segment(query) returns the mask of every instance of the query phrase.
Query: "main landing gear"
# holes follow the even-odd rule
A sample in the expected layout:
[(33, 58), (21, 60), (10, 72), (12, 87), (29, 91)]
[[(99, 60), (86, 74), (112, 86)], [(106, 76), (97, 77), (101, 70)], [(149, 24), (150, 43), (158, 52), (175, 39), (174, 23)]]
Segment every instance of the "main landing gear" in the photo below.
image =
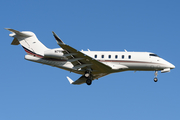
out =
[(158, 71), (155, 71), (155, 75), (154, 82), (157, 82), (158, 81), (157, 77), (158, 73)]
[(86, 83), (87, 85), (91, 85), (92, 84), (92, 80), (88, 78), (87, 77)]
[(86, 79), (86, 84), (89, 85), (93, 84), (92, 83), (92, 76), (90, 71), (86, 71), (84, 75), (87, 80)]

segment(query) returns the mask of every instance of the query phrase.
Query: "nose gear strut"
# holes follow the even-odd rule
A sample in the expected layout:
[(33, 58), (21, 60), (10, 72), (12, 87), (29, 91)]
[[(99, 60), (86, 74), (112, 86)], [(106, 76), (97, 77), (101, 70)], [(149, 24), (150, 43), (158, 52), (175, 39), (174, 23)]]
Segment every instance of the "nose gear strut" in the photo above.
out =
[(155, 74), (154, 82), (157, 82), (159, 80), (157, 79), (158, 71), (155, 71), (155, 72), (154, 76)]

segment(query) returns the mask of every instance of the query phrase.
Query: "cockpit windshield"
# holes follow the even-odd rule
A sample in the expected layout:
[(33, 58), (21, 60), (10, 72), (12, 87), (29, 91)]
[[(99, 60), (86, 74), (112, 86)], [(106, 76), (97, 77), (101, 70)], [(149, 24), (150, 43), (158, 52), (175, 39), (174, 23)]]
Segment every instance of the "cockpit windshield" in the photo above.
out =
[(149, 56), (160, 57), (156, 54), (149, 54)]

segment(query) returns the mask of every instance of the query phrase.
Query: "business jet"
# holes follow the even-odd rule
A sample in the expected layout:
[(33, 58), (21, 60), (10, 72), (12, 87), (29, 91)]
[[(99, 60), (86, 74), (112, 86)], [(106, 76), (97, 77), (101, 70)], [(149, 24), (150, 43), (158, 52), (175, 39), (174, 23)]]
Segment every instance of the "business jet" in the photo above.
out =
[(154, 82), (158, 82), (157, 76), (158, 70), (162, 73), (170, 72), (170, 70), (175, 68), (175, 66), (174, 65), (155, 54), (150, 52), (130, 52), (126, 51), (126, 50), (122, 52), (102, 51), (79, 51), (72, 47), (66, 44), (53, 32), (52, 32), (55, 39), (57, 43), (61, 48), (50, 49), (45, 46), (37, 39), (36, 35), (32, 32), (26, 31), (22, 31), (22, 32), (12, 29), (8, 28), (4, 28), (6, 29), (13, 33), (8, 35), (14, 38), (11, 44), (12, 45), (17, 45), (21, 44), (25, 51), (26, 51), (27, 55), (25, 55), (25, 59), (31, 61), (56, 67), (72, 72), (83, 75), (80, 78), (75, 81), (68, 77), (67, 78), (71, 85), (72, 84), (79, 85), (85, 83), (88, 85), (91, 85), (92, 81), (100, 78), (109, 74), (114, 73), (126, 71), (155, 71), (155, 75)]

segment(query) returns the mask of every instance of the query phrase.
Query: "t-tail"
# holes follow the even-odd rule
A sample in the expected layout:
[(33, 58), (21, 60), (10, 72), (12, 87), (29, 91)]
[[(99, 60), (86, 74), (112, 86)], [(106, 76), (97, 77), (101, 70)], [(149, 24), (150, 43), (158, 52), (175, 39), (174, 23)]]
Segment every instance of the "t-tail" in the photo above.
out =
[(36, 35), (32, 32), (26, 31), (22, 31), (22, 32), (8, 28), (4, 28), (7, 30), (11, 31), (12, 33), (8, 35), (14, 38), (11, 44), (12, 45), (17, 45), (21, 44), (24, 49), (25, 50), (27, 54), (42, 58), (44, 55), (44, 51), (49, 50), (46, 46), (45, 46), (37, 39)]

